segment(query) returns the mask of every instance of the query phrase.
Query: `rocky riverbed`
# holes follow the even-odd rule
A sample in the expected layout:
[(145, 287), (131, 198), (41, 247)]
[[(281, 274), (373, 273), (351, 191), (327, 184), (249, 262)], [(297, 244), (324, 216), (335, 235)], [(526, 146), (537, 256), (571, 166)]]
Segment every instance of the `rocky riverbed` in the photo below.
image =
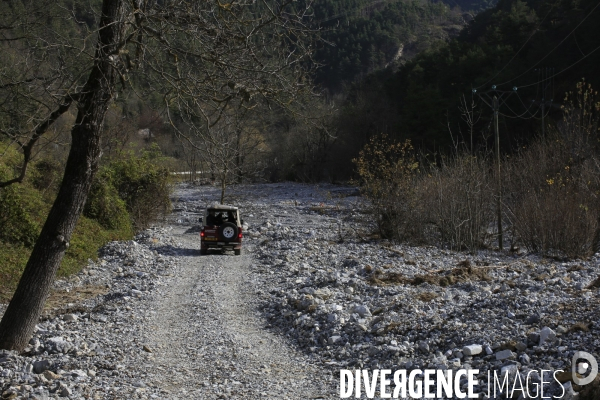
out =
[(436, 248), (398, 245), (373, 238), (359, 193), (349, 186), (287, 184), (239, 185), (231, 189), (230, 203), (240, 206), (245, 224), (243, 256), (224, 254), (199, 255), (197, 219), (206, 205), (218, 199), (219, 191), (210, 187), (181, 185), (174, 196), (174, 213), (160, 226), (141, 233), (133, 241), (112, 243), (101, 250), (99, 259), (68, 280), (58, 282), (51, 304), (24, 355), (0, 350), (0, 392), (3, 398), (93, 398), (230, 399), (279, 398), (301, 399), (338, 398), (340, 369), (407, 369), (478, 369), (479, 390), (483, 399), (488, 390), (487, 372), (529, 378), (530, 387), (541, 381), (538, 370), (569, 371), (558, 375), (563, 384), (547, 384), (544, 396), (578, 397), (573, 392), (592, 388), (571, 385), (571, 360), (576, 351), (586, 351), (600, 360), (598, 258), (565, 261), (538, 257), (533, 254), (483, 251), (475, 255)]

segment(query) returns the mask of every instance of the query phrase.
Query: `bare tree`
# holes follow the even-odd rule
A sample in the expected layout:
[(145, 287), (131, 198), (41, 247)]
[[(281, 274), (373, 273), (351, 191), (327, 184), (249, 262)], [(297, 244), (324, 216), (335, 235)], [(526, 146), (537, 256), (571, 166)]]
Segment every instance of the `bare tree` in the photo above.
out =
[(205, 130), (200, 128), (195, 134), (201, 141), (197, 152), (209, 170), (212, 177), (217, 181), (221, 188), (220, 202), (224, 204), (227, 185), (233, 182), (240, 182), (245, 178), (256, 178), (263, 167), (260, 161), (260, 151), (264, 144), (264, 134), (261, 130), (261, 122), (259, 116), (250, 109), (243, 107), (234, 108), (230, 107), (224, 110), (220, 119), (215, 125)]
[(269, 133), (267, 140), (268, 144), (270, 169), (305, 182), (313, 182), (325, 179), (335, 179), (336, 170), (339, 166), (332, 158), (332, 151), (336, 145), (338, 138), (336, 133), (330, 126), (335, 109), (319, 99), (305, 99), (300, 102), (295, 103), (292, 110), (278, 110), (270, 127), (266, 129)]
[[(308, 32), (303, 22), (307, 9), (296, 10), (297, 3), (290, 1), (267, 0), (224, 3), (214, 0), (204, 2), (139, 0), (103, 0), (97, 26), (81, 26), (75, 15), (56, 1), (47, 0), (44, 4), (30, 0), (21, 11), (3, 5), (0, 9), (0, 43), (10, 41), (10, 47), (23, 50), (13, 56), (23, 67), (14, 67), (4, 60), (0, 74), (0, 132), (23, 151), (23, 164), (16, 177), (0, 183), (0, 187), (23, 181), (33, 149), (60, 117), (76, 104), (77, 116), (71, 131), (71, 146), (61, 187), (13, 297), (0, 323), (0, 348), (20, 350), (24, 348), (34, 329), (79, 216), (82, 211), (101, 157), (101, 142), (103, 126), (108, 107), (120, 90), (133, 89), (142, 97), (151, 93), (161, 92), (171, 122), (184, 121), (191, 125), (210, 129), (220, 121), (228, 107), (251, 107), (256, 99), (285, 105), (293, 101), (297, 92), (309, 89), (309, 82), (304, 78), (303, 63), (311, 50)], [(49, 9), (53, 18), (80, 33), (76, 39), (57, 31), (46, 20)], [(143, 77), (144, 85), (131, 85), (135, 73)], [(186, 134), (179, 129), (179, 133), (185, 140)]]
[(472, 95), (470, 101), (467, 100), (464, 94), (460, 99), (460, 103), (459, 110), (461, 114), (461, 118), (467, 125), (469, 132), (469, 140), (470, 138), (469, 150), (472, 155), (474, 151), (473, 142), (474, 130), (477, 123), (478, 123), (481, 116), (480, 112), (476, 112), (476, 104)]

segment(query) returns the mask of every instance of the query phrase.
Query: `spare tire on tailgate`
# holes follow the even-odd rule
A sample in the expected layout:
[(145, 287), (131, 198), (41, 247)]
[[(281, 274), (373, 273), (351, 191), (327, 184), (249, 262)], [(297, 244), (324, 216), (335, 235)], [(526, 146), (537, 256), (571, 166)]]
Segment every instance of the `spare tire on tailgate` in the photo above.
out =
[(238, 227), (233, 223), (229, 222), (225, 222), (219, 226), (218, 231), (218, 237), (220, 241), (228, 242), (236, 240), (238, 233)]

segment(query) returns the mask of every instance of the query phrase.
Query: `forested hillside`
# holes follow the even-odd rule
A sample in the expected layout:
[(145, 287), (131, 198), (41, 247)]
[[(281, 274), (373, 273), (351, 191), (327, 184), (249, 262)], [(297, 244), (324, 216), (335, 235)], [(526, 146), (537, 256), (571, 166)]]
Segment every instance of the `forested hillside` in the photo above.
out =
[(311, 7), (314, 17), (311, 23), (320, 29), (320, 34), (323, 40), (314, 57), (322, 66), (316, 73), (316, 81), (323, 87), (336, 92), (368, 74), (389, 66), (397, 66), (425, 50), (456, 36), (459, 32), (476, 13), (492, 6), (493, 2), (483, 1), (465, 1), (427, 2), (419, 0), (389, 1), (343, 0), (327, 0), (313, 3)]
[(397, 65), (438, 42), (446, 41), (449, 36), (458, 34), (465, 22), (459, 9), (452, 10), (443, 3), (424, 2), (416, 0), (400, 1), (378, 1), (372, 2), (349, 0), (331, 0), (314, 3), (314, 24), (320, 28), (323, 40), (314, 57), (322, 66), (316, 73), (316, 83), (334, 92), (338, 92), (348, 85), (372, 72), (382, 69), (390, 65)]
[[(376, 134), (384, 133), (399, 140), (410, 139), (417, 148), (427, 153), (446, 153), (458, 142), (470, 143), (472, 135), (475, 148), (493, 148), (492, 108), (478, 97), (494, 87), (505, 93), (500, 111), (501, 146), (504, 152), (510, 153), (519, 144), (524, 144), (542, 130), (542, 106), (543, 104), (545, 131), (563, 118), (560, 109), (567, 91), (573, 90), (577, 81), (584, 77), (594, 87), (600, 86), (596, 68), (600, 60), (599, 44), (598, 3), (593, 1), (519, 1), (503, 0), (494, 8), (479, 13), (457, 37), (420, 54), (398, 68), (390, 68), (374, 73), (354, 85), (343, 102), (336, 120), (338, 156), (332, 155), (332, 160), (339, 160), (341, 172), (351, 166), (348, 155), (356, 155), (369, 138)], [(470, 111), (476, 122), (471, 126), (464, 121)]]

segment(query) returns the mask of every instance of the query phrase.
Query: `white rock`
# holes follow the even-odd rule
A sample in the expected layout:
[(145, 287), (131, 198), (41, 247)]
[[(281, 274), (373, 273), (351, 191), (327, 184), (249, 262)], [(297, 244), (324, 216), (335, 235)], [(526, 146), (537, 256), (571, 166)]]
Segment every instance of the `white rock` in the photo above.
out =
[(449, 366), (454, 367), (459, 367), (461, 366), (461, 362), (460, 359), (456, 358), (449, 361)]
[(66, 322), (74, 322), (78, 320), (78, 317), (74, 314), (67, 314), (62, 317), (62, 319)]
[(340, 341), (341, 340), (341, 336), (331, 336), (330, 338), (329, 336), (328, 343), (330, 344), (334, 344)]
[(559, 325), (556, 330), (557, 333), (560, 334), (565, 334), (569, 332), (569, 329), (561, 325)]
[(71, 370), (70, 373), (73, 377), (84, 378), (85, 378), (88, 376), (86, 372), (82, 370), (77, 369), (75, 370)]
[(332, 295), (331, 291), (327, 288), (321, 288), (314, 291), (314, 296), (315, 296), (320, 299), (326, 300), (330, 298)]
[(507, 349), (496, 353), (496, 360), (500, 360), (513, 359), (515, 358), (515, 355), (511, 350)]
[(547, 342), (554, 342), (555, 338), (556, 338), (556, 334), (552, 329), (548, 327), (544, 327), (540, 332), (540, 337), (539, 346), (543, 345)]
[(513, 375), (517, 373), (518, 373), (518, 366), (515, 364), (510, 364), (512, 365), (507, 365), (501, 368), (501, 375), (503, 375), (507, 373)]
[(364, 305), (359, 305), (354, 307), (353, 312), (359, 314), (361, 317), (370, 316), (372, 315), (368, 307)]
[(464, 346), (462, 350), (463, 354), (469, 356), (477, 355), (481, 353), (482, 353), (483, 349), (481, 345), (475, 344), (472, 345)]

